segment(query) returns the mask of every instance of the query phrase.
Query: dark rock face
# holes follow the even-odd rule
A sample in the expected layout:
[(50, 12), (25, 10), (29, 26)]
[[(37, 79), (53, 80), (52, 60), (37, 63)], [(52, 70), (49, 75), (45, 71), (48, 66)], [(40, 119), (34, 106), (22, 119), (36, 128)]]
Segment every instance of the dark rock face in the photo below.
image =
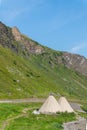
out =
[(13, 44), (14, 42), (14, 38), (11, 31), (11, 28), (10, 28), (6, 26), (1, 22), (0, 23), (0, 43), (3, 47), (7, 47), (12, 49), (13, 51), (18, 52), (18, 48)]
[(65, 61), (65, 65), (66, 67), (74, 69), (74, 70), (79, 72), (82, 73), (82, 74), (87, 76), (87, 59), (85, 57), (75, 54), (73, 54), (65, 52), (64, 54), (63, 52), (63, 57)]
[(16, 27), (12, 28), (12, 29), (6, 26), (1, 22), (0, 23), (0, 43), (3, 47), (7, 47), (11, 49), (17, 53), (19, 53), (19, 49), (20, 47), (20, 51), (24, 53), (27, 52), (28, 55), (28, 53), (37, 54), (42, 54), (44, 51), (43, 47), (42, 47), (38, 44), (37, 44), (32, 40), (21, 34), (20, 32)]

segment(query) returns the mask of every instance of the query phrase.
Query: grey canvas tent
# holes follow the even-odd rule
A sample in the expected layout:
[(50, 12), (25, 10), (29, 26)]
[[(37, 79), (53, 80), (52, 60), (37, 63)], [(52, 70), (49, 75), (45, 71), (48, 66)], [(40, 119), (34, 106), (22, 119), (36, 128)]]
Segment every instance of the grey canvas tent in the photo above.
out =
[(74, 112), (73, 108), (71, 107), (69, 103), (65, 97), (60, 97), (60, 99), (58, 101), (59, 104), (62, 112), (68, 112), (69, 113)]
[(56, 113), (61, 111), (60, 107), (57, 101), (54, 97), (55, 96), (50, 95), (44, 103), (39, 110), (40, 113), (45, 114)]

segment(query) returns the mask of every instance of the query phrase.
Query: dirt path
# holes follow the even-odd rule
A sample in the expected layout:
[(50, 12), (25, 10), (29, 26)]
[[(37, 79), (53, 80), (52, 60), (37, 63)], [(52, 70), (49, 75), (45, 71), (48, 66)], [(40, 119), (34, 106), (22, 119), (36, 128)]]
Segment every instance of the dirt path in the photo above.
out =
[(7, 126), (8, 126), (11, 121), (20, 117), (26, 116), (26, 114), (22, 114), (15, 117), (11, 118), (10, 118), (3, 122), (2, 127), (0, 130), (4, 130), (6, 127)]
[(82, 118), (76, 121), (65, 123), (64, 122), (63, 128), (64, 126), (64, 130), (86, 130), (87, 119)]
[(3, 122), (2, 127), (1, 126), (0, 130), (5, 130), (5, 129), (10, 123), (12, 121), (20, 117), (27, 116), (27, 111), (30, 110), (34, 109), (35, 107), (31, 108), (27, 108), (23, 109), (21, 114), (14, 117), (10, 118)]
[(18, 99), (6, 100), (0, 100), (0, 103), (22, 103), (25, 102), (23, 103), (32, 102), (44, 102), (46, 100), (43, 98), (29, 98), (25, 99)]
[[(47, 99), (43, 98), (28, 98), (26, 99), (20, 99), (6, 100), (0, 100), (0, 103), (32, 103), (30, 102), (35, 103), (42, 103)], [(75, 111), (84, 112), (81, 108), (81, 105), (77, 103), (71, 103), (70, 101), (70, 104)]]

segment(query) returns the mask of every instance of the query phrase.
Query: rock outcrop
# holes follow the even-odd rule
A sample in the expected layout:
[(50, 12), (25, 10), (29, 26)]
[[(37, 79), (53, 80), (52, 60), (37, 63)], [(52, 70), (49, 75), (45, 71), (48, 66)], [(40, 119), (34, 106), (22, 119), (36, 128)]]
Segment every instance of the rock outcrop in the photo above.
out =
[(82, 73), (82, 74), (87, 76), (87, 60), (84, 56), (76, 55), (78, 54), (73, 54), (65, 52), (64, 54), (63, 52), (63, 57), (65, 62), (65, 66), (68, 68), (70, 68), (74, 69), (74, 70), (79, 72)]
[(33, 40), (28, 38), (20, 33), (20, 31), (16, 28), (18, 27), (13, 27), (12, 30), (12, 32), (16, 41), (20, 42), (25, 45), (25, 46), (28, 51), (29, 52), (35, 54), (41, 54), (45, 51), (44, 50), (42, 46), (38, 44), (34, 41)]

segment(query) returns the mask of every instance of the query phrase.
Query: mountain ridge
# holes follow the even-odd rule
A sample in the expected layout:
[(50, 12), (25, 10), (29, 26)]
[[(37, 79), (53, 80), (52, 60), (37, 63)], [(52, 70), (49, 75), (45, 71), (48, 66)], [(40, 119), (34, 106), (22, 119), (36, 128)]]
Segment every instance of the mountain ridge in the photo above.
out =
[(87, 63), (87, 59), (84, 57), (79, 55), (75, 55), (70, 53), (58, 51), (53, 50), (47, 47), (45, 47), (41, 45), (37, 42), (20, 33), (20, 32), (16, 27), (12, 28), (9, 27), (5, 25), (0, 22), (0, 62), (1, 60), (0, 69), (0, 78), (1, 76), (0, 83), (0, 98), (19, 98), (35, 96), (43, 97), (47, 95), (51, 92), (60, 95), (64, 94), (63, 95), (74, 98), (79, 98), (86, 99), (87, 93), (87, 85), (86, 87), (87, 81), (87, 68), (86, 70)]
[[(69, 68), (74, 69), (79, 72), (87, 76), (87, 66), (86, 68), (87, 64), (87, 59), (83, 56), (77, 54), (73, 54), (68, 52), (62, 52), (63, 56), (62, 54), (62, 58), (64, 58), (64, 65)], [(43, 48), (38, 42), (38, 45), (35, 46), (35, 45), (34, 41), (30, 39), (30, 40), (31, 41), (27, 40), (27, 37), (21, 34), (19, 30), (18, 31), (17, 27), (13, 27), (15, 28), (12, 28), (12, 32), (14, 37), (16, 41), (20, 41), (24, 43), (25, 43), (25, 45), (28, 51), (34, 54), (41, 54), (45, 52), (44, 46)]]
[[(74, 69), (79, 72), (87, 76), (87, 66), (86, 68), (87, 64), (87, 59), (83, 56), (77, 54), (73, 54), (68, 52), (62, 52), (63, 54), (62, 58), (63, 57), (65, 61), (65, 65), (66, 67)], [(45, 52), (45, 51), (42, 46), (41, 48), (41, 45), (37, 46), (34, 48), (32, 46), (33, 42), (28, 42), (26, 39), (26, 42), (25, 42), (25, 37), (22, 36), (20, 32), (17, 28), (16, 26), (16, 28), (12, 28), (12, 31), (15, 38), (15, 40), (20, 41), (22, 41), (26, 43), (25, 44), (25, 46), (30, 49), (27, 49), (32, 53), (37, 54), (41, 54)], [(16, 35), (15, 33), (16, 31)], [(29, 45), (30, 43), (30, 47)]]

